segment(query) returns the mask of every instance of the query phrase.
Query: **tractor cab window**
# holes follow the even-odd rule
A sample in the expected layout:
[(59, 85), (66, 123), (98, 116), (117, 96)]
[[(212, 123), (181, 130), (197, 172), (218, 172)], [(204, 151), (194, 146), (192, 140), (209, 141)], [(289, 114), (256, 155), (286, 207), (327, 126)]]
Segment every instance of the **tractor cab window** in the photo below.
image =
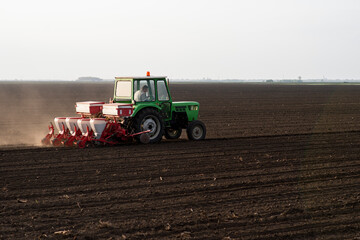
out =
[(142, 102), (153, 101), (155, 100), (154, 81), (155, 80), (135, 80), (134, 83), (134, 100), (137, 102)]
[(131, 81), (117, 81), (116, 83), (115, 98), (118, 100), (130, 100), (131, 98)]
[(167, 101), (169, 100), (169, 96), (166, 86), (165, 81), (157, 81), (158, 98), (159, 101)]

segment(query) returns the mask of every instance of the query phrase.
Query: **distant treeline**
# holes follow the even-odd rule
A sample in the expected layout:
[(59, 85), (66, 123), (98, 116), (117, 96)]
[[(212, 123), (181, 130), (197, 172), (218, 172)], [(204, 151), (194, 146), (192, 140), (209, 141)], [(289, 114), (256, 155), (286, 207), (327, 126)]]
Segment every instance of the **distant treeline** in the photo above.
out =
[(103, 81), (103, 79), (95, 77), (80, 77), (75, 81), (91, 81), (96, 82)]

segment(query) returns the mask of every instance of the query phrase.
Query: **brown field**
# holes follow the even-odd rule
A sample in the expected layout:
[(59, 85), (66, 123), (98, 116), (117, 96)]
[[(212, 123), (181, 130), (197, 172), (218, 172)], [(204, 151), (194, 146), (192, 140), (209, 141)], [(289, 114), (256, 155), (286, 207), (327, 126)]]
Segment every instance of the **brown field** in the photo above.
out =
[(245, 84), (172, 84), (171, 89), (174, 101), (191, 100), (200, 101), (200, 119), (207, 125), (207, 139), (199, 142), (188, 141), (185, 134), (177, 141), (164, 140), (160, 143), (151, 145), (129, 144), (113, 147), (83, 149), (63, 148), (47, 148), (35, 146), (47, 132), (47, 123), (57, 116), (74, 116), (74, 105), (76, 101), (91, 100), (108, 100), (112, 95), (112, 83), (87, 84), (83, 83), (0, 83), (0, 185), (0, 239), (360, 239), (360, 86), (340, 85), (279, 85)]

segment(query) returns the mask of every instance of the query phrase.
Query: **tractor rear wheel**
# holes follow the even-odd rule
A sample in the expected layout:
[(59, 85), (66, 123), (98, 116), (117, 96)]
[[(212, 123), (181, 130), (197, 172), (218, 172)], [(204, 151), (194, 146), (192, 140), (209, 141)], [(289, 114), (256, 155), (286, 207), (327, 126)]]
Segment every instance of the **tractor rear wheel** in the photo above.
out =
[(182, 128), (178, 127), (169, 127), (171, 128), (166, 128), (164, 134), (166, 139), (177, 139), (181, 136), (182, 130)]
[[(136, 117), (135, 118), (134, 125), (134, 129), (136, 133), (145, 131), (150, 130), (150, 132), (148, 132), (149, 138), (150, 138), (149, 143), (155, 143), (160, 141), (161, 140), (164, 133), (164, 123), (162, 118), (160, 114), (157, 110), (151, 108), (147, 108), (138, 113)], [(136, 140), (140, 142), (141, 141), (140, 136), (141, 135), (137, 135), (136, 137), (135, 135)]]
[(187, 135), (190, 140), (201, 140), (205, 138), (206, 134), (206, 128), (203, 122), (199, 121), (200, 120), (197, 120), (190, 122), (187, 128)]

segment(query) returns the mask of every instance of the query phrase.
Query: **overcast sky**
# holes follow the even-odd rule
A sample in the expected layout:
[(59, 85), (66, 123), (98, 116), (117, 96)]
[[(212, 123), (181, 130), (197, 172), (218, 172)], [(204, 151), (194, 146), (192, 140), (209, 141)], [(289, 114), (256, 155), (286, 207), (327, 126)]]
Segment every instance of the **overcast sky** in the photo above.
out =
[(173, 79), (189, 78), (194, 79), (208, 78), (217, 79), (272, 79), (295, 78), (301, 75), (303, 79), (315, 78), (342, 79), (360, 79), (360, 0), (180, 0), (134, 0), (130, 1), (114, 0), (64, 0), (60, 1), (48, 0), (0, 0), (0, 80), (11, 79), (55, 79), (72, 80), (82, 76), (91, 76), (110, 79), (116, 76), (143, 75), (149, 70), (154, 75), (166, 75)]

